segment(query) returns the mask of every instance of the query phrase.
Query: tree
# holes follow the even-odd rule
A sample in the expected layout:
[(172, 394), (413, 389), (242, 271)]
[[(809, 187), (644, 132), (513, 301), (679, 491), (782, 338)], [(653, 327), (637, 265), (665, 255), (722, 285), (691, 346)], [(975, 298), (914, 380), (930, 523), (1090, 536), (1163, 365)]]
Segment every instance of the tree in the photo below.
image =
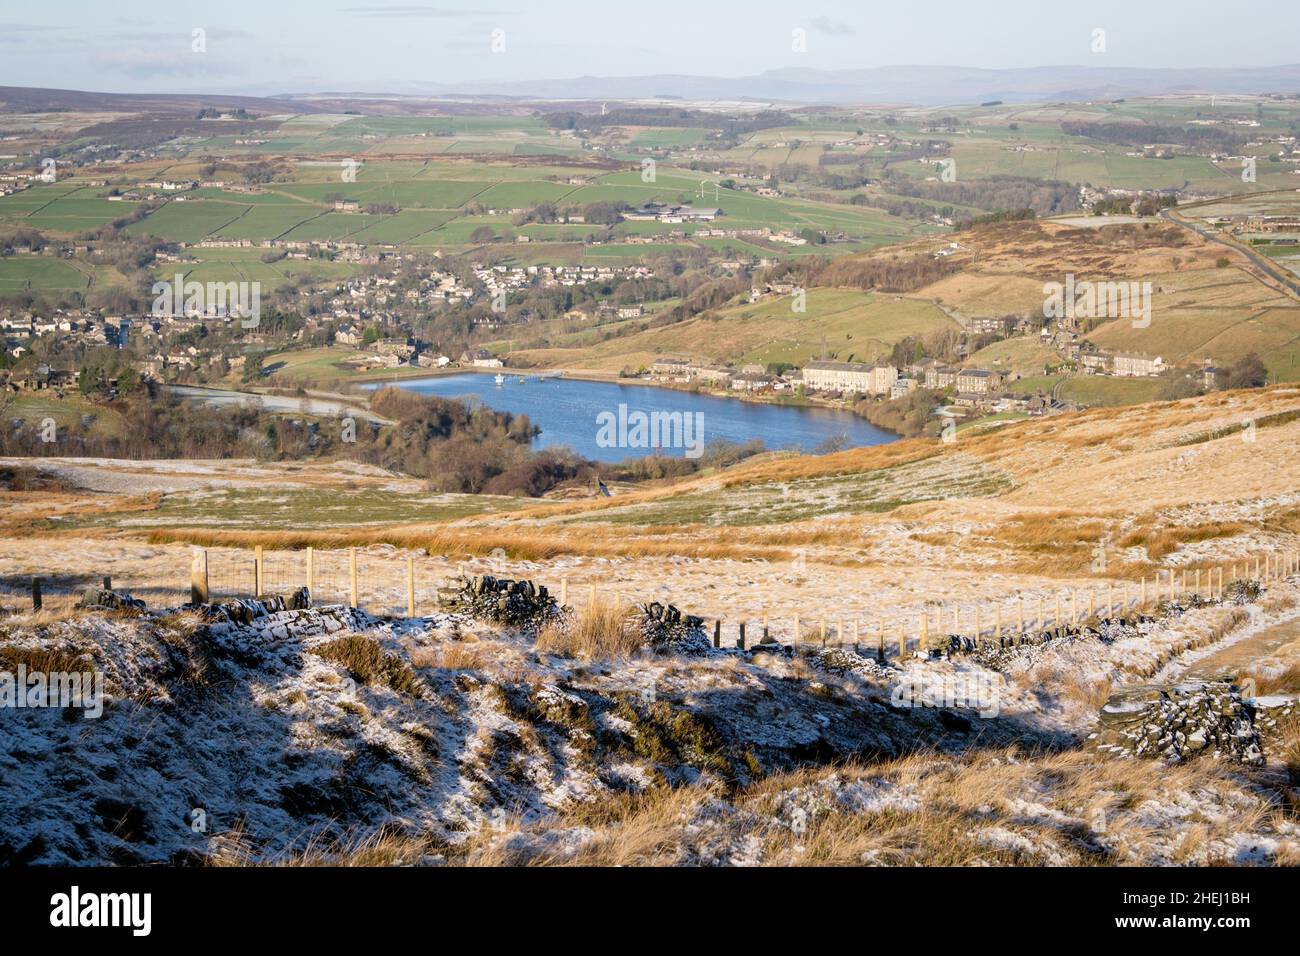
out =
[(1226, 387), (1230, 389), (1263, 387), (1267, 382), (1267, 369), (1260, 357), (1255, 353), (1251, 352), (1239, 359), (1227, 368)]
[(1194, 397), (1202, 393), (1196, 382), (1180, 370), (1174, 369), (1164, 374), (1156, 396), (1157, 400), (1176, 400)]
[(264, 357), (262, 353), (253, 353), (246, 356), (242, 374), (242, 382), (249, 382), (262, 377), (263, 365), (263, 361)]

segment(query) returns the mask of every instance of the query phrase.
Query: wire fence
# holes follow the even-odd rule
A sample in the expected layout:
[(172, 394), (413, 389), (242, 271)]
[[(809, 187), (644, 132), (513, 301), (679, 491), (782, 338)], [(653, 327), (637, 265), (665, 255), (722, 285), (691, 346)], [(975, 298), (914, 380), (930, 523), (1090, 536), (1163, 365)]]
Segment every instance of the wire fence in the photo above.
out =
[[(921, 600), (906, 606), (851, 609), (841, 606), (832, 612), (768, 611), (701, 613), (701, 608), (683, 607), (683, 611), (701, 616), (716, 646), (748, 647), (766, 638), (786, 643), (867, 648), (886, 656), (904, 656), (931, 645), (931, 640), (956, 637), (976, 645), (997, 645), (1095, 622), (1155, 613), (1162, 604), (1221, 600), (1239, 580), (1271, 581), (1300, 572), (1300, 552), (1268, 552), (1226, 563), (1178, 571), (1168, 570), (1134, 580), (1106, 580), (1091, 586), (1040, 589), (1028, 595), (1016, 593), (971, 601)], [(264, 552), (226, 552), (206, 566), (209, 599), (287, 593), (306, 586), (314, 603), (348, 604), (379, 615), (420, 615), (438, 608), (438, 590), (457, 576), (444, 561), (415, 553), (305, 550)], [(568, 576), (557, 581), (541, 581), (560, 602), (580, 610), (595, 599), (633, 603), (637, 598), (615, 585), (588, 582), (571, 590)]]
[[(1156, 613), (1163, 604), (1218, 600), (1230, 595), (1236, 582), (1254, 581), (1262, 584), (1300, 573), (1300, 552), (1271, 551), (1197, 568), (1163, 571), (1137, 579), (1100, 581), (1080, 587), (1052, 587), (967, 600), (946, 598), (918, 599), (896, 605), (876, 604), (847, 592), (833, 607), (801, 608), (796, 587), (778, 596), (779, 609), (758, 607), (738, 609), (734, 597), (724, 607), (700, 607), (696, 600), (655, 599), (704, 618), (707, 635), (720, 647), (751, 647), (765, 638), (787, 644), (853, 646), (897, 658), (955, 637), (975, 645), (999, 645), (1096, 621)], [(255, 550), (195, 548), (188, 588), (181, 576), (139, 570), (116, 579), (104, 574), (63, 572), (31, 576), (13, 574), (0, 578), (0, 602), (15, 609), (27, 604), (52, 609), (75, 604), (89, 590), (115, 587), (145, 600), (152, 607), (175, 607), (189, 600), (220, 601), (293, 592), (305, 586), (313, 603), (352, 605), (376, 615), (420, 616), (439, 609), (438, 591), (459, 577), (458, 570), (444, 558), (415, 552), (363, 550)], [(539, 580), (558, 600), (580, 612), (593, 600), (633, 603), (647, 601), (616, 580), (571, 581), (567, 575), (557, 580)]]

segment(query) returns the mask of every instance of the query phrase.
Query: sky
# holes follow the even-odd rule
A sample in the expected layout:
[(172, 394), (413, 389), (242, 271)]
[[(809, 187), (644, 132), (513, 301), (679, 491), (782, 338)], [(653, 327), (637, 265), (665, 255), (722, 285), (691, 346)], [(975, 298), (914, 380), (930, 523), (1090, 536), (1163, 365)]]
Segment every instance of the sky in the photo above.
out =
[[(109, 0), (70, 0), (49, 4), (0, 2), (0, 85), (128, 92), (296, 93), (329, 91), (416, 92), (421, 84), (513, 82), (554, 78), (679, 73), (713, 76), (746, 76), (781, 68), (856, 69), (908, 64), (1003, 68), (1056, 65), (1152, 67), (1224, 67), (1285, 64), (1300, 61), (1300, 4), (1228, 4), (1198, 0), (923, 0), (705, 0), (494, 0), (396, 4), (375, 0)], [(1105, 30), (1105, 53), (1093, 52), (1093, 35)], [(805, 50), (795, 52), (794, 30), (804, 31)]]

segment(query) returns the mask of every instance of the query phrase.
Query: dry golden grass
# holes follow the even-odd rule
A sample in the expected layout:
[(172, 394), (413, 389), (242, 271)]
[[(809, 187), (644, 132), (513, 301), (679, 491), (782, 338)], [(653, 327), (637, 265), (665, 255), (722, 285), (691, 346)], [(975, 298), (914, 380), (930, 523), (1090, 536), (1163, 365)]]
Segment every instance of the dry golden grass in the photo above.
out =
[(548, 623), (536, 637), (535, 647), (540, 652), (588, 660), (625, 660), (641, 647), (642, 640), (635, 626), (635, 609), (625, 603), (597, 595), (596, 600), (583, 608), (572, 621)]
[(347, 635), (313, 648), (312, 653), (344, 668), (360, 684), (383, 684), (398, 692), (419, 696), (423, 684), (402, 658), (384, 652), (375, 639), (359, 635)]
[(338, 841), (311, 840), (304, 849), (257, 862), (253, 850), (246, 842), (241, 831), (237, 830), (226, 836), (219, 848), (204, 859), (206, 865), (216, 867), (270, 866), (293, 867), (369, 867), (406, 866), (418, 863), (429, 854), (438, 852), (440, 845), (437, 841), (409, 837), (390, 829), (382, 828), (374, 831), (356, 831)]
[(513, 559), (546, 560), (561, 556), (625, 557), (682, 556), (715, 559), (746, 557), (780, 560), (791, 558), (790, 552), (782, 548), (680, 537), (681, 528), (673, 528), (673, 540), (661, 540), (637, 535), (626, 529), (590, 528), (552, 532), (494, 528), (463, 530), (451, 528), (430, 529), (422, 526), (398, 526), (334, 532), (269, 532), (183, 528), (153, 530), (148, 536), (150, 543), (186, 543), (199, 546), (249, 548), (260, 545), (269, 550), (290, 550), (311, 547), (322, 549), (342, 549), (380, 544), (425, 550), (429, 553), (486, 556), (500, 550)]
[(1282, 673), (1268, 674), (1255, 674), (1256, 692), (1261, 695), (1286, 694), (1300, 694), (1300, 663), (1290, 665)]
[(1052, 693), (1062, 699), (1078, 703), (1084, 710), (1099, 711), (1109, 698), (1114, 687), (1109, 679), (1090, 680), (1076, 669), (1063, 665), (1056, 665), (1046, 662), (1040, 662), (1033, 667), (1014, 676), (1015, 683), (1024, 690), (1031, 692), (1049, 687)]
[(409, 655), (411, 665), (415, 668), (429, 668), (445, 670), (470, 670), (479, 669), (492, 660), (492, 655), (484, 645), (477, 643), (453, 642), (439, 645), (435, 648), (422, 648), (411, 651)]
[(88, 656), (57, 648), (42, 648), (34, 649), (0, 645), (0, 670), (9, 672), (14, 671), (21, 665), (30, 673), (56, 674), (85, 671), (91, 664)]
[(1211, 522), (1182, 526), (1144, 522), (1142, 526), (1132, 530), (1119, 541), (1121, 547), (1142, 547), (1146, 549), (1149, 559), (1154, 562), (1176, 551), (1185, 544), (1200, 542), (1244, 534), (1254, 529), (1240, 522)]
[(1300, 715), (1293, 715), (1280, 724), (1278, 728), (1281, 744), (1277, 749), (1277, 755), (1287, 770), (1291, 783), (1295, 786), (1300, 786)]
[[(734, 798), (735, 815), (696, 812), (704, 805), (727, 798), (719, 784), (657, 790), (638, 796), (621, 795), (581, 806), (544, 823), (478, 834), (453, 851), (452, 862), (473, 865), (659, 866), (688, 862), (703, 848), (756, 844), (764, 865), (1114, 865), (1175, 862), (1232, 863), (1215, 856), (1234, 833), (1268, 830), (1282, 821), (1284, 812), (1240, 785), (1230, 769), (1207, 760), (1174, 768), (1151, 761), (1098, 761), (1095, 755), (1080, 753), (1037, 755), (1009, 750), (956, 759), (921, 753), (878, 765), (807, 769), (767, 778)], [(778, 821), (781, 806), (800, 793), (815, 792), (832, 773), (845, 782), (864, 781), (900, 799), (883, 801), (877, 810), (855, 810), (828, 800), (805, 802), (811, 808), (798, 829)], [(1188, 793), (1246, 799), (1251, 805), (1230, 815), (1211, 813), (1189, 820), (1195, 827), (1171, 831), (1162, 815), (1142, 813), (1148, 801), (1170, 803)], [(568, 832), (587, 827), (595, 833), (582, 841), (535, 839)]]

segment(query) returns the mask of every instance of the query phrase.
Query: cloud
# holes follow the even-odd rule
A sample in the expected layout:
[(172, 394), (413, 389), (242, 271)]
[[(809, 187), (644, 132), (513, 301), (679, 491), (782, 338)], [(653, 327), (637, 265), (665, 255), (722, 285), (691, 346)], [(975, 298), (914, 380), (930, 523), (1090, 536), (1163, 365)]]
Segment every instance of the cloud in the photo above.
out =
[(516, 11), (502, 10), (462, 9), (439, 8), (420, 5), (389, 5), (387, 6), (342, 8), (344, 12), (351, 13), (359, 16), (375, 18), (457, 18), (488, 15), (488, 16), (511, 15)]
[(183, 52), (137, 47), (124, 47), (100, 52), (94, 59), (99, 68), (137, 79), (153, 79), (163, 77), (180, 77), (193, 78), (207, 76), (227, 76), (237, 72), (227, 59), (192, 53), (187, 46)]
[(837, 21), (833, 21), (823, 15), (810, 20), (810, 26), (819, 33), (828, 36), (856, 36), (856, 30), (852, 25)]
[(58, 25), (46, 25), (26, 23), (6, 23), (0, 22), (0, 43), (23, 43), (33, 35), (45, 34), (55, 31), (61, 31), (68, 28)]

